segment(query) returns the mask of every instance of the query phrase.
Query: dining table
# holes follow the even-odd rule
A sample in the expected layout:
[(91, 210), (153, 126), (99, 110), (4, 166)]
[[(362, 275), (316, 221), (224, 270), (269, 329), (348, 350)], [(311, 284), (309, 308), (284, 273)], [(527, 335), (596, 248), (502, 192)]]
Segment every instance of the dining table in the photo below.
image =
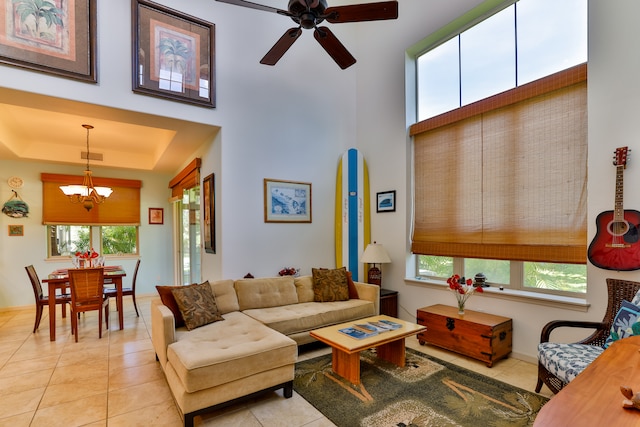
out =
[[(55, 295), (57, 289), (65, 289), (70, 287), (69, 280), (68, 269), (58, 269), (49, 274), (47, 278), (41, 281), (48, 284), (49, 327), (50, 329), (50, 341), (56, 341), (56, 302)], [(104, 266), (104, 276), (105, 280), (114, 285), (116, 289), (116, 302), (118, 314), (119, 325), (119, 329), (122, 330), (124, 326), (123, 315), (123, 311), (122, 278), (126, 276), (126, 272), (122, 266)]]

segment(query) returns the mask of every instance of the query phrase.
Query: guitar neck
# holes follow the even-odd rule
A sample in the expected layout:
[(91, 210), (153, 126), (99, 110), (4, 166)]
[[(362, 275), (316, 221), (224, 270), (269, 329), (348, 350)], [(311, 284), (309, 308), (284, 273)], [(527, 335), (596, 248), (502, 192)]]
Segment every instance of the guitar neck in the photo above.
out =
[(623, 221), (624, 219), (623, 199), (624, 187), (623, 179), (624, 165), (617, 165), (616, 168), (616, 177), (615, 194), (614, 217), (614, 221)]

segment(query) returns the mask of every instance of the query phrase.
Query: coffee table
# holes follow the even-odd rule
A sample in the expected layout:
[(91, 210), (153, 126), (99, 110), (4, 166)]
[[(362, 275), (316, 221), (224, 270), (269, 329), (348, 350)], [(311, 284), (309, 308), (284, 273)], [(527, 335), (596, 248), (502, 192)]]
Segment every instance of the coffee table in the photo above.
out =
[[(426, 329), (424, 326), (383, 315), (379, 315), (327, 327), (311, 331), (310, 335), (318, 340), (327, 344), (332, 347), (332, 370), (337, 374), (356, 385), (360, 384), (360, 352), (367, 349), (376, 348), (378, 357), (401, 367), (405, 367), (405, 356), (406, 352), (404, 338), (414, 335)], [(357, 339), (344, 334), (338, 330), (360, 324), (380, 320), (384, 319), (403, 325), (399, 329), (383, 332), (368, 338)]]

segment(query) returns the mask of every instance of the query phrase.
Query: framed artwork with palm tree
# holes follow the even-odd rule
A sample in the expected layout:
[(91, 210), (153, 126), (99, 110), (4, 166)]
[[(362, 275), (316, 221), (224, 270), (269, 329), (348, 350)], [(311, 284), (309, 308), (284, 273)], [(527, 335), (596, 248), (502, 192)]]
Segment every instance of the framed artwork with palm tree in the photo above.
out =
[(146, 0), (132, 0), (132, 18), (133, 92), (213, 108), (215, 107), (214, 52), (214, 32), (215, 28), (213, 24)]
[(0, 63), (12, 65), (31, 70), (93, 83), (97, 83), (96, 58), (96, 0), (0, 0)]

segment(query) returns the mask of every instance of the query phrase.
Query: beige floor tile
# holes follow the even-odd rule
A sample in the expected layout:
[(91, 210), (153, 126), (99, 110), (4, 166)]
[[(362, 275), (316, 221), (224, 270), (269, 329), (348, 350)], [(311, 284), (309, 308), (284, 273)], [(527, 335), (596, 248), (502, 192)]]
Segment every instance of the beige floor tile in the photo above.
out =
[(106, 420), (107, 408), (107, 394), (103, 393), (67, 402), (57, 405), (40, 409), (37, 410), (31, 425), (33, 427), (44, 426), (42, 427), (61, 426), (68, 427), (81, 426)]
[(5, 418), (0, 418), (0, 427), (29, 427), (36, 411), (32, 411)]
[(96, 377), (85, 380), (49, 385), (40, 403), (39, 408), (45, 408), (90, 397), (92, 396), (106, 394), (108, 390), (108, 382), (105, 377), (101, 378)]
[(44, 370), (52, 369), (56, 367), (60, 357), (57, 355), (55, 356), (51, 356), (25, 360), (14, 361), (11, 358), (0, 370), (0, 378), (7, 378), (13, 376)]
[(109, 371), (111, 372), (127, 368), (149, 364), (156, 364), (155, 353), (154, 349), (150, 349), (141, 351), (129, 353), (122, 353), (115, 355), (109, 356)]
[(0, 400), (0, 413), (4, 417), (8, 417), (28, 412), (32, 412), (36, 410), (41, 399), (46, 389), (42, 386), (41, 388), (31, 389), (6, 395), (2, 396)]
[(0, 378), (0, 398), (16, 393), (33, 389), (42, 389), (47, 387), (54, 369), (49, 369), (41, 370), (3, 378)]
[(254, 427), (262, 427), (262, 425), (248, 408), (243, 407), (234, 411), (228, 411), (222, 414), (209, 414), (198, 417), (195, 418), (194, 423), (196, 427), (226, 427), (231, 426)]
[[(183, 421), (172, 399), (155, 405), (151, 405), (131, 412), (122, 414), (108, 419), (108, 427), (145, 427), (149, 426), (158, 427), (179, 427), (183, 425)], [(230, 425), (244, 426), (244, 424), (227, 424)]]
[(137, 366), (114, 371), (113, 370), (109, 376), (109, 390), (115, 390), (164, 379), (164, 374), (159, 364), (144, 364), (146, 365)]
[(281, 389), (276, 392), (270, 393), (265, 397), (259, 399), (257, 403), (251, 405), (250, 409), (262, 427), (287, 427), (292, 425), (301, 426), (324, 417), (321, 413), (296, 393), (289, 399), (284, 398)]
[(134, 386), (116, 390), (109, 390), (109, 416), (110, 418), (150, 406), (159, 404), (173, 398), (172, 397), (166, 380), (162, 379)]

